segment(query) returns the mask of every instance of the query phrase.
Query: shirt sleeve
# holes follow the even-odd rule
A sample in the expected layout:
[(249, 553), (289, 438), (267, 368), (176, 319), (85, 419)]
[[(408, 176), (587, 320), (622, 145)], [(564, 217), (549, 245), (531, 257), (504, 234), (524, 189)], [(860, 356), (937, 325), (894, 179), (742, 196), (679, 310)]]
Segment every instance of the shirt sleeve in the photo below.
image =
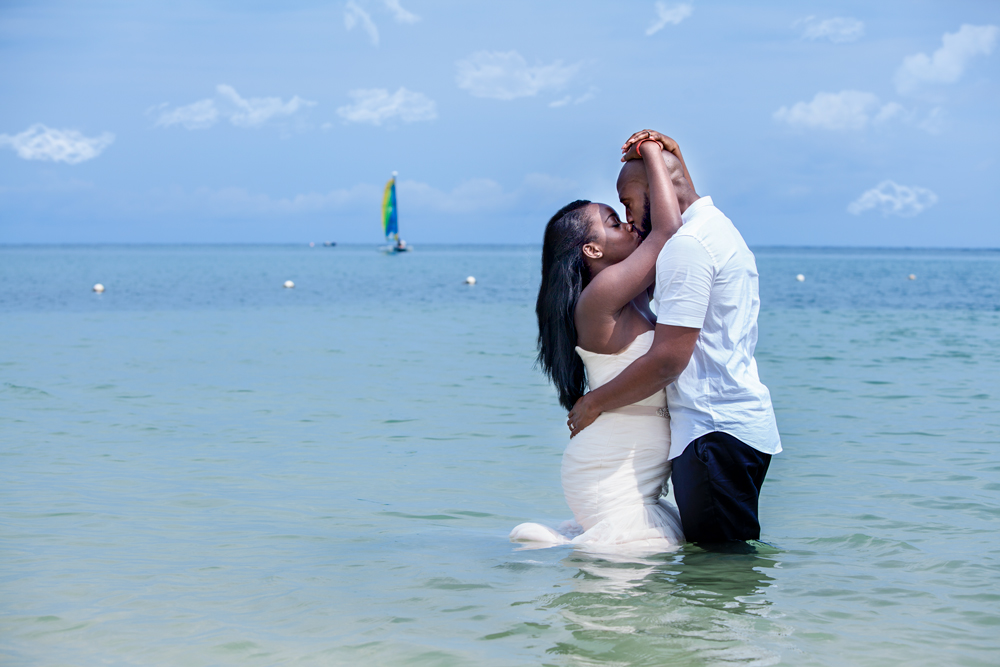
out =
[(706, 315), (715, 274), (714, 264), (707, 250), (698, 239), (688, 235), (677, 235), (667, 242), (657, 263), (656, 280), (661, 289), (656, 311), (658, 324), (702, 329)]

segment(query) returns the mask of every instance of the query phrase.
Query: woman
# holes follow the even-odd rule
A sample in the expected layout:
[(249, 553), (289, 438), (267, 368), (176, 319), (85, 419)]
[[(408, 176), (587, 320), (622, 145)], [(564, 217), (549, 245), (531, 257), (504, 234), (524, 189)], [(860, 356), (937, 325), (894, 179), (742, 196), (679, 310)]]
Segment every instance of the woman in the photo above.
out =
[[(647, 290), (654, 280), (656, 259), (664, 244), (681, 225), (681, 216), (664, 157), (677, 163), (675, 156), (665, 155), (659, 141), (676, 150), (674, 142), (659, 134), (655, 139), (626, 144), (626, 159), (643, 159), (649, 184), (651, 230), (644, 241), (631, 223), (622, 223), (611, 206), (579, 200), (558, 211), (547, 224), (543, 245), (542, 278), (536, 308), (539, 325), (539, 364), (558, 390), (560, 403), (570, 411), (589, 383), (592, 389), (608, 382), (651, 347), (655, 318), (649, 308)], [(558, 531), (536, 523), (519, 524), (511, 533), (509, 539), (539, 547), (570, 543), (601, 549), (667, 550), (684, 541), (677, 509), (660, 498), (671, 469), (668, 459), (670, 431), (664, 390), (637, 403), (601, 415), (594, 423), (571, 440), (562, 459), (562, 480), (565, 496), (576, 521), (564, 522)]]

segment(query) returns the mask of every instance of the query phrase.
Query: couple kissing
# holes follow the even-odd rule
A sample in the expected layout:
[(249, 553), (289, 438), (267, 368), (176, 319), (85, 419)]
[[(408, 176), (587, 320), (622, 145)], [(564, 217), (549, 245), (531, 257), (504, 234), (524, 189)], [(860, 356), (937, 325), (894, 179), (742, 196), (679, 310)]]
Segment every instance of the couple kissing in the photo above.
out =
[[(758, 499), (771, 457), (782, 449), (768, 390), (760, 381), (754, 356), (759, 308), (758, 275), (754, 256), (731, 221), (706, 197), (698, 196), (679, 147), (673, 138), (645, 129), (625, 141), (617, 190), (627, 214), (623, 222), (611, 206), (578, 199), (559, 210), (546, 225), (542, 255), (542, 279), (537, 301), (539, 365), (557, 389), (560, 403), (569, 411), (570, 440), (562, 458), (562, 489), (575, 518), (554, 528), (534, 523), (518, 524), (509, 539), (536, 548), (570, 543), (597, 550), (671, 551), (686, 540), (706, 545), (760, 539)], [(664, 497), (672, 476), (676, 507)]]

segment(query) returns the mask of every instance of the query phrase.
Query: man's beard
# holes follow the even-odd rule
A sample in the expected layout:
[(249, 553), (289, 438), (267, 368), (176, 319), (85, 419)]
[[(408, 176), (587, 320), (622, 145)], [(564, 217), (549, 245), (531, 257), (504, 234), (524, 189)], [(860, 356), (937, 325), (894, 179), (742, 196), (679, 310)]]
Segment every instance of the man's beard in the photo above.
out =
[(644, 194), (644, 202), (643, 215), (639, 231), (640, 236), (643, 240), (647, 237), (651, 230), (651, 211), (650, 200), (648, 194)]

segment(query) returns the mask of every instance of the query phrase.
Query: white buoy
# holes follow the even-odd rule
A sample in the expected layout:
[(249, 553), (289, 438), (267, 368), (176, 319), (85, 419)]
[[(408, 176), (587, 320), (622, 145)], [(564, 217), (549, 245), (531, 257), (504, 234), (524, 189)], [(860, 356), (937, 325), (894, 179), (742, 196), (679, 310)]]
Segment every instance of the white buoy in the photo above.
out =
[(476, 278), (472, 276), (468, 276), (465, 280), (465, 283), (469, 285), (475, 285), (476, 283)]
[(294, 282), (290, 280), (286, 280), (283, 284), (284, 289), (285, 288), (294, 288), (295, 286)]
[(796, 280), (799, 282), (803, 282), (805, 281), (805, 277), (803, 274), (800, 274), (796, 275)]
[(98, 283), (93, 286), (92, 290), (97, 293), (103, 293), (105, 290), (104, 284)]
[(309, 243), (309, 247), (315, 247), (315, 243), (311, 241)]
[(914, 280), (916, 279), (916, 275), (914, 274), (909, 274), (908, 277), (909, 280)]

